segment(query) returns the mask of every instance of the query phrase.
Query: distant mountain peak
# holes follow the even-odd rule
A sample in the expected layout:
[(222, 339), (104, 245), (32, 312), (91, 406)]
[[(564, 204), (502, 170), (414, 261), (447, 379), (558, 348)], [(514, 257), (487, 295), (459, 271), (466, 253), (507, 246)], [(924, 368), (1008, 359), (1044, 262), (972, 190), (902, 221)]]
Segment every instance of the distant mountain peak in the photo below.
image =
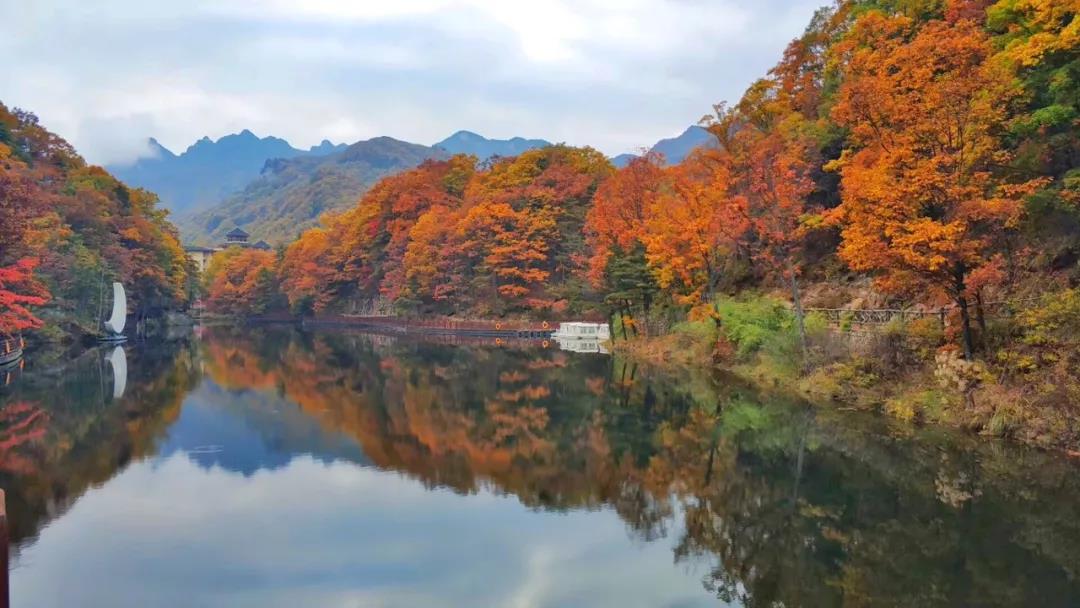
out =
[(328, 139), (324, 139), (316, 146), (309, 148), (308, 153), (314, 155), (326, 155), (341, 151), (347, 148), (348, 144), (335, 144)]
[(176, 155), (170, 150), (164, 146), (154, 137), (149, 137), (146, 144), (152, 153), (152, 158), (158, 159), (163, 158), (175, 158)]
[(447, 140), (458, 139), (466, 139), (485, 140), (486, 138), (474, 132), (467, 130), (459, 130), (451, 135)]
[(550, 146), (550, 142), (540, 139), (528, 139), (518, 136), (506, 140), (490, 139), (471, 131), (465, 130), (460, 130), (445, 139), (437, 143), (433, 147), (442, 149), (452, 154), (472, 154), (483, 160), (495, 156), (516, 156), (528, 150)]
[(259, 137), (249, 129), (226, 135), (214, 140), (204, 135), (177, 156), (152, 138), (146, 140), (149, 154), (129, 165), (116, 165), (109, 168), (115, 175), (128, 184), (150, 190), (158, 194), (164, 205), (174, 212), (179, 213), (212, 205), (241, 190), (251, 181), (259, 176), (264, 164), (273, 159), (286, 159), (301, 156), (324, 156), (345, 150), (345, 145), (335, 145), (326, 140), (319, 146), (308, 150), (295, 149), (286, 140), (273, 136)]
[[(671, 165), (680, 163), (696, 149), (700, 147), (717, 147), (720, 143), (713, 134), (703, 127), (696, 125), (691, 125), (676, 137), (661, 139), (648, 150), (649, 153), (657, 153), (662, 155), (666, 164)], [(615, 156), (611, 160), (616, 167), (623, 167), (640, 155), (627, 153)]]

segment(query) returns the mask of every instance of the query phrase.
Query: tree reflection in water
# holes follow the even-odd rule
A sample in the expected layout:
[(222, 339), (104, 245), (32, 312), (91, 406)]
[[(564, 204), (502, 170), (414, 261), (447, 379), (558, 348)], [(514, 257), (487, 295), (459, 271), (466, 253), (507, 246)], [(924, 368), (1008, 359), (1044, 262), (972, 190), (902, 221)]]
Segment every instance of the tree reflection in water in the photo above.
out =
[(749, 606), (896, 605), (1070, 605), (1080, 601), (1080, 519), (1080, 469), (1062, 458), (935, 430), (916, 431), (873, 417), (810, 407), (758, 394), (733, 379), (695, 376), (666, 377), (617, 358), (538, 348), (451, 346), (373, 336), (223, 329), (207, 332), (199, 347), (175, 348), (128, 386), (139, 395), (110, 406), (34, 403), (29, 390), (7, 402), (3, 438), (19, 430), (25, 407), (42, 407), (46, 435), (30, 440), (41, 448), (5, 458), (5, 488), (14, 483), (24, 511), (49, 512), (60, 495), (71, 497), (114, 474), (128, 460), (149, 455), (203, 369), (209, 381), (231, 391), (268, 391), (279, 394), (328, 432), (351, 437), (374, 466), (404, 474), (428, 486), (470, 495), (486, 488), (514, 496), (525, 505), (544, 510), (614, 509), (641, 542), (673, 536), (675, 562), (705, 567), (704, 586), (720, 598)]

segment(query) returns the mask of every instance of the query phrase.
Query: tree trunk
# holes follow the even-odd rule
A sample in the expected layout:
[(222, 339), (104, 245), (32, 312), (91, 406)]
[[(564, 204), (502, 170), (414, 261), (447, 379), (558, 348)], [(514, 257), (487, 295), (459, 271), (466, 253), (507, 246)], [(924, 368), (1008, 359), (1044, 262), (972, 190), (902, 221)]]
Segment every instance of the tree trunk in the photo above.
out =
[(987, 328), (984, 309), (982, 293), (981, 289), (975, 293), (976, 317), (980, 332), (980, 341), (985, 349), (985, 347)]
[(965, 293), (966, 289), (964, 273), (963, 268), (957, 268), (954, 272), (954, 278), (955, 282), (954, 287), (956, 302), (961, 314), (963, 347), (965, 359), (970, 361), (973, 357), (973, 353), (974, 349), (970, 315), (968, 303)]
[(630, 319), (631, 323), (631, 328), (634, 336), (637, 337), (639, 334), (637, 329), (636, 324), (633, 320), (632, 311), (629, 300), (624, 301), (624, 306), (626, 317)]
[(971, 328), (971, 321), (969, 312), (967, 299), (963, 294), (957, 297), (957, 303), (961, 314), (964, 355), (966, 360), (972, 360), (973, 356), (973, 340)]
[(651, 296), (643, 292), (642, 297), (643, 313), (644, 325), (647, 335), (653, 333), (650, 329), (650, 318)]

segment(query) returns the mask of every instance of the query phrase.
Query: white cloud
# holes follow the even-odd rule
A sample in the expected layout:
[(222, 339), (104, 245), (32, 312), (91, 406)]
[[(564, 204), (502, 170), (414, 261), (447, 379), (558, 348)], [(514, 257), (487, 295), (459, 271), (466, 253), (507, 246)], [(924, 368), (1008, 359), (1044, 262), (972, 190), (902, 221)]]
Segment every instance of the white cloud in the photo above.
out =
[(672, 564), (672, 541), (665, 540), (638, 546), (626, 536), (625, 525), (612, 510), (541, 513), (485, 489), (469, 497), (423, 487), (420, 483), (389, 473), (341, 462), (323, 464), (303, 456), (278, 469), (260, 471), (248, 477), (218, 468), (202, 469), (181, 452), (163, 460), (138, 462), (99, 487), (89, 490), (68, 512), (44, 529), (34, 544), (19, 551), (11, 577), (12, 605), (109, 607), (146, 606), (512, 606), (526, 608), (579, 605), (615, 608), (716, 605), (696, 575)]
[(311, 146), (324, 138), (353, 140), (385, 134), (430, 144), (463, 127), (492, 137), (527, 136), (596, 147), (613, 155), (677, 134), (721, 99), (734, 99), (776, 61), (788, 40), (798, 35), (821, 0), (553, 0), (542, 2), (491, 0), (306, 1), (260, 0), (178, 2), (42, 0), (0, 0), (0, 52), (11, 59), (0, 73), (0, 101), (38, 112), (46, 126), (68, 138), (94, 163), (117, 162), (140, 151), (141, 139), (152, 135), (177, 152), (205, 134), (214, 138), (246, 128), (287, 138), (296, 146)]

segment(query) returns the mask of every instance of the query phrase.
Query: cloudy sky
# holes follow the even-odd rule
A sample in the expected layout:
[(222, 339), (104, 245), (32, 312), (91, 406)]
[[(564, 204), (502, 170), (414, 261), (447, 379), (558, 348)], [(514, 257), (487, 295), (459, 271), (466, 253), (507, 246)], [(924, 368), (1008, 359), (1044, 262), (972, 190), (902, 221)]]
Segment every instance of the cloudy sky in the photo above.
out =
[(517, 135), (594, 146), (609, 154), (631, 151), (677, 133), (709, 111), (713, 102), (738, 98), (749, 83), (775, 63), (786, 43), (801, 32), (822, 0), (178, 0), (0, 0), (0, 51), (6, 63), (0, 74), (0, 101), (36, 112), (46, 126), (70, 140), (93, 163), (121, 162), (143, 153), (145, 137), (153, 136), (177, 153), (205, 134), (213, 138), (248, 128), (260, 135), (274, 134), (304, 148), (323, 140), (350, 142), (384, 134), (429, 145), (462, 128), (500, 139)]

